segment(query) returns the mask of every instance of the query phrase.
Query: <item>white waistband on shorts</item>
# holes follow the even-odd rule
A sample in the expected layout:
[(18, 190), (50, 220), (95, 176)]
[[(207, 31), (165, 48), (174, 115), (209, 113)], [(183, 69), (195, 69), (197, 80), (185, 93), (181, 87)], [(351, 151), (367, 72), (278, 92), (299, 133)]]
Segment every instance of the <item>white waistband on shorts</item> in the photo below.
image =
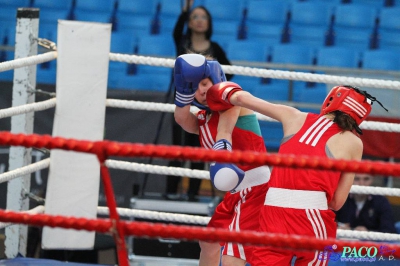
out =
[(260, 185), (269, 181), (270, 177), (270, 170), (268, 166), (262, 166), (249, 170), (245, 172), (245, 176), (242, 182), (235, 190), (236, 191), (242, 190), (243, 189)]
[(328, 209), (327, 202), (326, 193), (322, 191), (316, 191), (298, 190), (286, 189), (271, 187), (267, 192), (264, 205), (280, 207), (288, 208), (301, 209), (315, 209), (326, 210)]

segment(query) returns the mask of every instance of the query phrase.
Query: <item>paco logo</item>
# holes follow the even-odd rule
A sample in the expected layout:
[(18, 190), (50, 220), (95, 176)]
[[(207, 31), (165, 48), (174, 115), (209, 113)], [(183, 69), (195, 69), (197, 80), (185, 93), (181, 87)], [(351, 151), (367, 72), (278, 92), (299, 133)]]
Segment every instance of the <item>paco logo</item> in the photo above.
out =
[(396, 250), (392, 250), (387, 246), (382, 245), (379, 248), (375, 247), (369, 247), (363, 246), (358, 248), (354, 247), (344, 246), (342, 252), (336, 252), (337, 245), (333, 244), (335, 245), (325, 247), (323, 252), (320, 252), (318, 259), (323, 261), (324, 260), (341, 261), (364, 262), (369, 262), (390, 260), (395, 260), (393, 254)]

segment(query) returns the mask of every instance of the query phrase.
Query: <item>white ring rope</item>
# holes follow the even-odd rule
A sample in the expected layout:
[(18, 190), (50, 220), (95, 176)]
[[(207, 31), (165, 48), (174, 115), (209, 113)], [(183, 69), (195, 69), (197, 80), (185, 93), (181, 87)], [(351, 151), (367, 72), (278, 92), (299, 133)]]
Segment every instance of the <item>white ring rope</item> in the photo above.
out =
[[(174, 222), (178, 222), (190, 224), (205, 225), (210, 221), (210, 217), (199, 216), (195, 215), (181, 214), (152, 211), (142, 210), (138, 210), (123, 208), (117, 208), (118, 213), (120, 216), (132, 218), (138, 218), (143, 219), (163, 221)], [(109, 209), (106, 207), (97, 207), (97, 214), (102, 215), (109, 215)]]
[(27, 66), (34, 65), (42, 63), (51, 61), (57, 58), (57, 52), (55, 51), (50, 51), (52, 52), (48, 52), (41, 54), (24, 58), (20, 58), (0, 63), (0, 72), (10, 70)]
[[(129, 100), (110, 99), (106, 99), (106, 107), (117, 108), (132, 109), (137, 110), (156, 111), (169, 112), (173, 113), (175, 109), (175, 104), (169, 104), (153, 102), (145, 102)], [(11, 116), (30, 112), (35, 111), (40, 111), (56, 107), (56, 97), (48, 100), (43, 101), (29, 104), (22, 106), (13, 107), (5, 109), (0, 110), (0, 118), (11, 117)], [(365, 121), (360, 125), (361, 129), (370, 130), (382, 131), (387, 132), (395, 132), (400, 133), (400, 124), (384, 122), (369, 121)], [(261, 121), (279, 122), (269, 117), (262, 115), (263, 114), (256, 113), (258, 119)], [(199, 108), (192, 106), (190, 111), (195, 112)]]
[[(174, 112), (175, 108), (175, 104), (168, 104), (152, 102), (142, 102), (130, 100), (106, 99), (106, 107), (118, 108), (133, 109), (138, 110), (155, 111)], [(365, 121), (361, 123), (360, 128), (368, 130), (372, 130), (390, 132), (395, 132), (400, 133), (400, 124), (384, 122), (369, 121)], [(278, 122), (271, 118), (258, 113), (256, 113), (258, 119), (263, 121)], [(198, 110), (195, 106), (191, 111)]]
[[(106, 166), (110, 168), (131, 171), (145, 173), (165, 175), (185, 176), (189, 178), (210, 179), (209, 175), (209, 171), (203, 170), (194, 170), (175, 167), (163, 166), (157, 166), (153, 165), (130, 162), (107, 159), (106, 162)], [(350, 192), (358, 194), (366, 194), (381, 195), (396, 196), (400, 197), (400, 188), (389, 188), (368, 186), (361, 186), (353, 185)]]
[(108, 159), (106, 160), (105, 165), (110, 168), (131, 171), (145, 173), (164, 175), (186, 176), (191, 178), (206, 179), (210, 179), (208, 171), (202, 170), (195, 170), (184, 168), (161, 166), (130, 162), (126, 162)]
[[(166, 175), (185, 176), (189, 178), (210, 179), (209, 175), (209, 171), (203, 170), (195, 170), (184, 168), (164, 166), (146, 164), (122, 161), (108, 159), (105, 163), (107, 167), (115, 169), (137, 172), (153, 174)], [(18, 177), (33, 173), (35, 172), (49, 167), (50, 163), (50, 157), (40, 161), (11, 171), (0, 174), (0, 183), (2, 183)], [(352, 185), (350, 193), (361, 194), (367, 194), (400, 197), (400, 188), (391, 188), (368, 186), (364, 186)]]
[(387, 188), (383, 187), (367, 186), (352, 185), (351, 190), (350, 188), (350, 193), (361, 194), (379, 195), (388, 196), (393, 196), (400, 197), (400, 189), (398, 188)]
[[(374, 88), (385, 88), (397, 90), (400, 90), (400, 82), (391, 80), (373, 79), (350, 77), (319, 74), (308, 73), (277, 70), (272, 70), (256, 68), (238, 66), (222, 65), (223, 70), (230, 74), (270, 78), (296, 80), (323, 83), (332, 83), (351, 84), (355, 86), (358, 86)], [(160, 58), (125, 54), (110, 53), (108, 58), (112, 61), (115, 61), (156, 66), (173, 68), (175, 59)], [(0, 72), (31, 65), (39, 64), (53, 60), (57, 58), (57, 52), (54, 51), (24, 58), (20, 58), (0, 63)]]
[(46, 159), (33, 163), (29, 165), (0, 174), (0, 183), (6, 182), (13, 179), (30, 174), (35, 172), (49, 167), (50, 163), (50, 158), (46, 158)]
[(0, 110), (0, 119), (3, 118), (26, 113), (34, 111), (42, 111), (47, 109), (54, 108), (56, 105), (56, 97), (51, 99), (39, 102), (32, 103), (24, 105), (13, 107), (8, 108)]
[[(385, 88), (389, 89), (400, 90), (400, 82), (398, 81), (377, 79), (362, 78), (339, 76), (320, 74), (315, 74), (309, 73), (278, 70), (273, 70), (257, 68), (237, 66), (221, 65), (224, 71), (229, 74), (269, 78), (294, 80), (324, 83), (329, 83), (352, 84), (353, 86), (357, 86), (373, 88)], [(145, 56), (134, 55), (114, 53), (110, 53), (109, 58), (112, 61), (116, 61), (134, 64), (142, 64), (156, 66), (168, 67), (173, 68), (175, 60), (173, 59), (157, 58)]]
[(372, 232), (368, 232), (349, 230), (337, 229), (337, 238), (348, 238), (357, 239), (368, 240), (372, 240), (377, 241), (375, 240), (394, 241), (400, 241), (400, 234), (390, 233)]
[[(130, 218), (135, 218), (160, 221), (200, 225), (204, 226), (208, 224), (210, 217), (182, 214), (170, 213), (153, 211), (141, 210), (137, 210), (125, 208), (117, 208), (117, 211), (120, 216)], [(347, 230), (337, 229), (337, 238), (347, 238), (367, 240), (380, 241), (400, 241), (400, 235), (391, 233), (369, 232), (355, 231), (351, 230)], [(28, 211), (24, 211), (24, 213), (37, 214), (44, 213), (45, 207), (42, 205), (40, 205)], [(97, 206), (97, 215), (109, 215), (109, 211), (108, 207)], [(0, 229), (1, 229), (13, 224), (14, 223), (0, 223)]]
[[(175, 104), (169, 104), (153, 102), (145, 102), (129, 100), (107, 99), (106, 102), (107, 107), (116, 108), (132, 109), (137, 110), (156, 111), (169, 112), (173, 113), (175, 108)], [(11, 116), (30, 112), (35, 111), (40, 111), (56, 107), (56, 97), (48, 100), (43, 101), (29, 104), (22, 106), (13, 107), (5, 109), (0, 110), (0, 118), (11, 117)], [(395, 132), (400, 133), (400, 124), (384, 122), (369, 121), (365, 121), (359, 126), (363, 129), (368, 130), (373, 130), (387, 132)], [(271, 118), (258, 113), (256, 113), (258, 120), (262, 121), (279, 122)], [(190, 111), (195, 112), (199, 108), (192, 106)]]

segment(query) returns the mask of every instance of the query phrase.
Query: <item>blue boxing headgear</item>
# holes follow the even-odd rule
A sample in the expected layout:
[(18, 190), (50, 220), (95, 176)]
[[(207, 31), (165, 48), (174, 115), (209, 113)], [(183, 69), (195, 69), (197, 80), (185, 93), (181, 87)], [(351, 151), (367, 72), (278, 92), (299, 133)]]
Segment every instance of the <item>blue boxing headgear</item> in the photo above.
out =
[[(207, 67), (206, 72), (204, 78), (210, 78), (210, 79), (214, 85), (215, 84), (222, 82), (227, 81), (225, 74), (223, 71), (221, 66), (218, 61), (214, 60), (207, 60)], [(203, 110), (210, 110), (208, 107), (201, 104), (195, 99), (192, 103), (194, 105)]]

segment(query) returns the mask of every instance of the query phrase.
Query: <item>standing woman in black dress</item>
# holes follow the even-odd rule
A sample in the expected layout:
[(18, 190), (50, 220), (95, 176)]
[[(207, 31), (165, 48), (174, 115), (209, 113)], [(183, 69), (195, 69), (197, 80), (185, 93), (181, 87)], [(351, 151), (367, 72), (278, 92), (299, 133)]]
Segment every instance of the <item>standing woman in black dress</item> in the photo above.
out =
[[(173, 36), (176, 48), (177, 56), (189, 53), (196, 53), (211, 57), (216, 60), (222, 65), (231, 65), (224, 51), (218, 43), (211, 41), (212, 31), (212, 19), (209, 11), (204, 6), (198, 6), (192, 9), (194, 0), (186, 0), (185, 4), (174, 28)], [(198, 135), (188, 133), (184, 132), (180, 126), (173, 120), (173, 145), (179, 145), (200, 147)], [(189, 182), (189, 186), (187, 194), (189, 200), (194, 201), (199, 191), (202, 179), (190, 178)], [(173, 176), (167, 176), (167, 187), (166, 194), (177, 194), (181, 177)], [(204, 162), (191, 162), (191, 169), (204, 170)], [(181, 167), (183, 162), (177, 161), (171, 161), (169, 166), (176, 167)], [(226, 77), (229, 81), (233, 76), (228, 74)], [(186, 34), (184, 32), (186, 25)]]

